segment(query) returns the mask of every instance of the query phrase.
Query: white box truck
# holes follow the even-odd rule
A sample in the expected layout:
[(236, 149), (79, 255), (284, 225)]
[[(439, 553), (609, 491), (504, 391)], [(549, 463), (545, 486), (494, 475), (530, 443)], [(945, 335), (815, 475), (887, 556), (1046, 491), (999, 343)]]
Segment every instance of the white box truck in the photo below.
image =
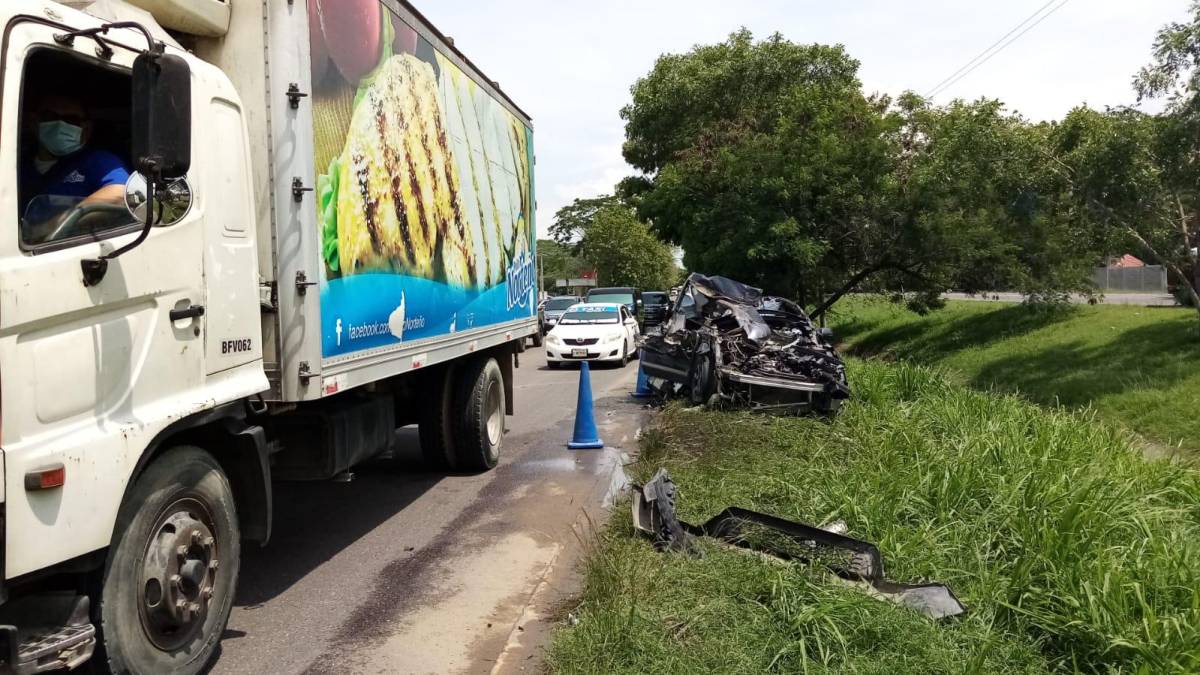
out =
[(396, 0), (5, 0), (0, 6), (0, 210), (10, 227), (0, 241), (0, 672), (31, 673), (73, 668), (88, 660), (119, 673), (196, 673), (210, 661), (228, 619), (238, 576), (240, 546), (266, 542), (271, 531), (272, 479), (331, 479), (364, 459), (391, 451), (397, 427), (417, 423), (426, 461), (469, 472), (494, 467), (513, 402), (513, 369), (527, 337), (537, 333), (531, 119), (408, 3)]

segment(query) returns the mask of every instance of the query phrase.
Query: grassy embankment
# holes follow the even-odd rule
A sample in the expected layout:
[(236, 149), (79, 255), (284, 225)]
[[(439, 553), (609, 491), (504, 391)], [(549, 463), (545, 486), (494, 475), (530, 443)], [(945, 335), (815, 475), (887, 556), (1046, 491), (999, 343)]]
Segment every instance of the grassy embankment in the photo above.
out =
[(878, 543), (892, 579), (946, 581), (970, 608), (967, 616), (941, 623), (834, 583), (806, 565), (780, 564), (708, 544), (703, 559), (656, 553), (649, 542), (635, 534), (623, 509), (597, 539), (587, 564), (578, 624), (560, 631), (550, 650), (550, 667), (562, 673), (745, 673), (784, 672), (925, 673), (1087, 671), (1197, 672), (1200, 668), (1200, 472), (1177, 463), (1145, 461), (1124, 431), (1092, 420), (1096, 413), (1044, 408), (1015, 397), (963, 388), (925, 367), (853, 360), (850, 365), (855, 398), (834, 422), (668, 409), (659, 418), (659, 429), (647, 437), (634, 476), (645, 480), (659, 465), (671, 469), (681, 490), (680, 516), (697, 523), (733, 504), (816, 524), (843, 518), (851, 535)]
[(853, 355), (912, 361), (939, 367), (952, 379), (979, 389), (1016, 393), (1042, 405), (1095, 408), (1100, 417), (1139, 433), (1158, 451), (1179, 445), (1193, 454), (1200, 449), (1200, 340), (1193, 309), (1125, 306), (1075, 306), (1059, 310), (1038, 310), (1018, 305), (964, 301), (950, 302), (947, 308), (922, 317), (883, 300), (852, 298), (841, 304), (832, 324), (846, 351)]

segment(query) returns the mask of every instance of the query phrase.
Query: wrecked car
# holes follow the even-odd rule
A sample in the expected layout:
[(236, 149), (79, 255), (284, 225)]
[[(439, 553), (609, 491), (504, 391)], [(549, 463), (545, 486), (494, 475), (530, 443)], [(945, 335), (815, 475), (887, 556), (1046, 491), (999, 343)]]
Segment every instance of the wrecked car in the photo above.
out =
[(642, 346), (642, 366), (652, 387), (665, 394), (687, 394), (694, 404), (725, 403), (762, 411), (797, 414), (807, 412), (834, 414), (850, 394), (843, 362), (831, 343), (832, 334), (826, 329), (818, 329), (799, 305), (782, 297), (766, 296), (758, 289), (727, 278), (693, 273), (681, 289), (660, 332), (646, 336)]

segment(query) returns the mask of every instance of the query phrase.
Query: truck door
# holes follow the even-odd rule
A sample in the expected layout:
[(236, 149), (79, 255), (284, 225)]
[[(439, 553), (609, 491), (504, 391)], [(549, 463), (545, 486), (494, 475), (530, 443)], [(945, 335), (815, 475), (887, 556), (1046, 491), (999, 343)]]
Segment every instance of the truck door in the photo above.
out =
[[(140, 226), (123, 208), (121, 182), (130, 165), (130, 68), (135, 54), (120, 44), (139, 45), (137, 33), (118, 29), (107, 36), (115, 49), (107, 60), (91, 39), (79, 37), (67, 46), (53, 40), (64, 29), (38, 17), (17, 17), (8, 23), (0, 81), (0, 391), (6, 496), (4, 576), (10, 578), (108, 545), (125, 486), (143, 450), (157, 431), (203, 401), (205, 317), (192, 308), (203, 307), (204, 195), (191, 192), (189, 210), (176, 222), (153, 228), (144, 243), (110, 262), (105, 278), (95, 286), (84, 286), (80, 262), (114, 250), (137, 238)], [(65, 468), (65, 483), (53, 489), (27, 489), (25, 476), (58, 465)], [(172, 310), (188, 310), (183, 318), (171, 319)], [(105, 195), (89, 204), (89, 196)]]
[(254, 227), (250, 177), (249, 153), (241, 110), (235, 102), (220, 98), (214, 98), (207, 102), (206, 128), (211, 130), (211, 137), (222, 141), (194, 149), (193, 167), (202, 166), (205, 193), (221, 196), (206, 203), (205, 224), (205, 279), (210, 300), (206, 313), (206, 372), (212, 374), (262, 359), (260, 302), (257, 293), (257, 254), (251, 233)]

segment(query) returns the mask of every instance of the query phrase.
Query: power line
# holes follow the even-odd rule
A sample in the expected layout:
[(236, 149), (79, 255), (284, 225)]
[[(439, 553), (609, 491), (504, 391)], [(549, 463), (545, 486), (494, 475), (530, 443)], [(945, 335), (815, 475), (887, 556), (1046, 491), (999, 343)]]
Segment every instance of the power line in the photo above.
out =
[(955, 71), (939, 82), (930, 89), (930, 93), (926, 95), (926, 99), (931, 96), (950, 80), (965, 70), (988, 53), (998, 45), (1021, 28), (1051, 5), (1058, 0), (1048, 0), (1047, 2), (1001, 37)]
[[(1032, 14), (953, 73), (948, 76), (932, 88), (924, 97), (928, 99), (944, 91), (958, 82), (1012, 44), (1047, 18), (1063, 7), (1070, 0), (1049, 0)], [(1057, 1), (1055, 6), (1048, 11), (1044, 11)]]

